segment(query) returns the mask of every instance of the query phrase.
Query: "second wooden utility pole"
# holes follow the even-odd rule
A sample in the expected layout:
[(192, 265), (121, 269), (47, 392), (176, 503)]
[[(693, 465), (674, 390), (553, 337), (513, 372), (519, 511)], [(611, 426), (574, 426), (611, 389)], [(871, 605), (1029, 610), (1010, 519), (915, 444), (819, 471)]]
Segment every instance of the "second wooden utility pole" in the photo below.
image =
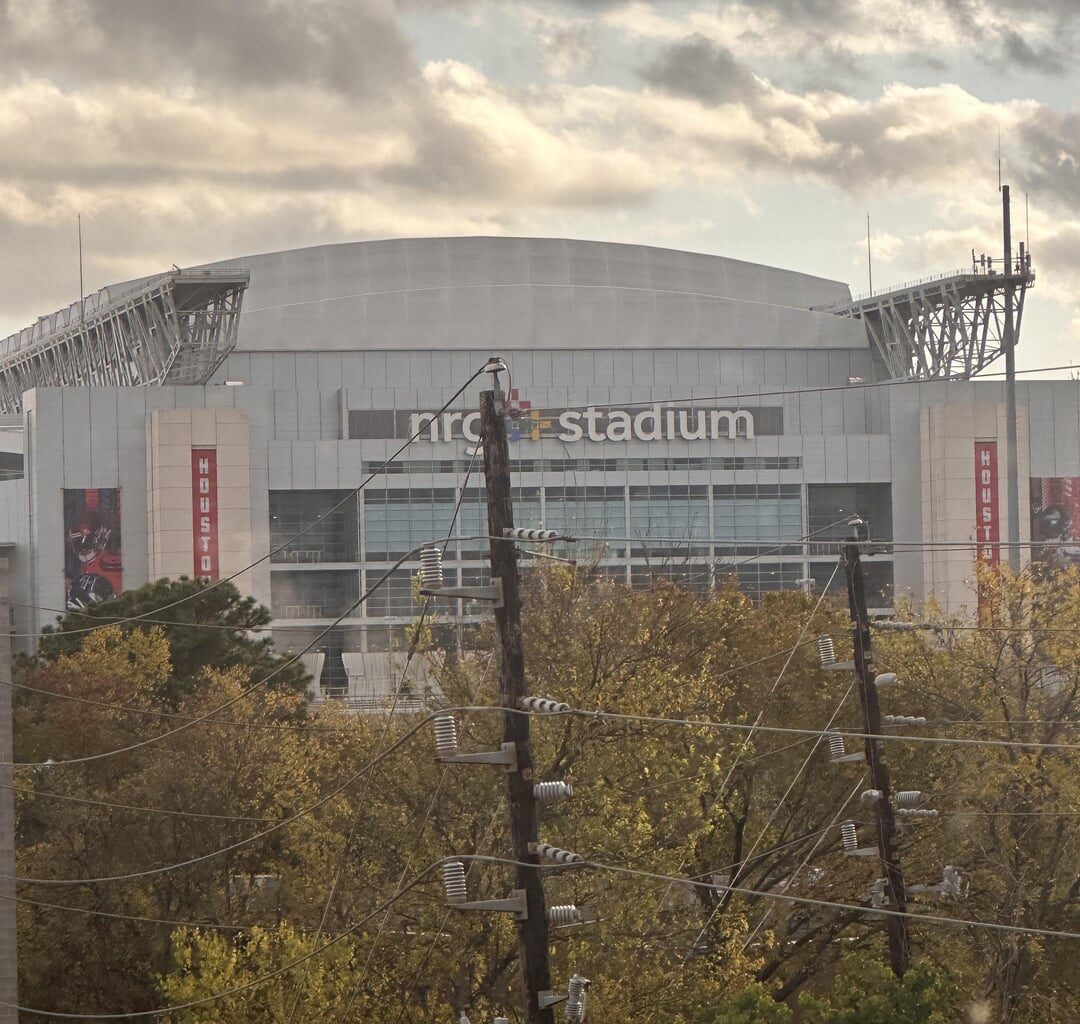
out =
[(518, 922), (518, 942), (525, 994), (525, 1024), (554, 1024), (554, 1009), (540, 1006), (539, 995), (550, 991), (549, 933), (540, 858), (530, 850), (538, 841), (538, 820), (530, 742), (530, 716), (521, 712), (521, 699), (527, 695), (525, 683), (517, 545), (503, 539), (506, 530), (514, 528), (510, 481), (509, 452), (501, 391), (483, 391), (480, 402), (492, 582), (502, 584), (502, 603), (494, 612), (500, 648), (499, 673), (503, 713), (503, 741), (516, 744), (516, 770), (507, 773), (507, 789), (517, 889), (524, 891), (528, 916)]
[[(879, 854), (886, 882), (885, 895), (888, 909), (906, 914), (906, 890), (898, 854), (895, 818), (892, 804), (889, 773), (878, 737), (882, 736), (881, 718), (864, 585), (858, 537), (844, 546), (844, 563), (849, 601), (850, 618), (853, 624), (854, 662), (864, 720), (866, 762), (870, 772), (871, 786), (880, 794), (873, 804), (877, 827)], [(906, 917), (889, 914), (885, 920), (891, 970), (901, 979), (908, 968), (909, 953)], [(861, 521), (851, 525), (857, 530), (863, 527)]]

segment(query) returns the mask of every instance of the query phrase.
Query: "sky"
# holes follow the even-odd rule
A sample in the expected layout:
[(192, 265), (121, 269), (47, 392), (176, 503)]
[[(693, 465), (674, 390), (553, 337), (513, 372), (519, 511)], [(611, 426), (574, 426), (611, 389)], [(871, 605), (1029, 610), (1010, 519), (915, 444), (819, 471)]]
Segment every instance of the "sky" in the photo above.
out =
[(866, 291), (868, 213), (875, 288), (969, 265), (972, 250), (1000, 253), (999, 152), (1003, 179), (1012, 186), (1014, 239), (1029, 239), (1038, 280), (1026, 307), (1017, 365), (1025, 369), (1080, 362), (1080, 104), (1080, 3), (1072, 0), (758, 0), (746, 2), (578, 0), (0, 0), (0, 338), (79, 298), (77, 216), (82, 215), (85, 290), (150, 273), (257, 252), (368, 238), (476, 234), (541, 235), (633, 242), (712, 253), (836, 278)]

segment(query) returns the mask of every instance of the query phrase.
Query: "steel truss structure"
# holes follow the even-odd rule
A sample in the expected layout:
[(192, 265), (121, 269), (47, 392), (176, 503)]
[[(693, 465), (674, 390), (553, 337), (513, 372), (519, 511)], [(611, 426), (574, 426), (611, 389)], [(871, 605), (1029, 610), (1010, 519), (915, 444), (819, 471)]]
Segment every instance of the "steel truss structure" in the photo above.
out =
[(250, 279), (247, 271), (175, 271), (144, 280), (121, 292), (108, 288), (49, 316), (0, 343), (0, 413), (21, 412), (22, 394), (31, 388), (49, 386), (130, 386), (160, 384), (204, 384), (235, 346), (243, 294)]
[(1018, 343), (1026, 290), (1036, 278), (1027, 259), (1007, 275), (996, 270), (965, 269), (927, 278), (874, 294), (854, 297), (850, 302), (817, 308), (826, 311), (863, 320), (874, 355), (883, 362), (888, 379), (939, 379), (972, 377), (1002, 355), (1005, 332), (1005, 290), (1011, 285), (1014, 294), (1013, 337)]

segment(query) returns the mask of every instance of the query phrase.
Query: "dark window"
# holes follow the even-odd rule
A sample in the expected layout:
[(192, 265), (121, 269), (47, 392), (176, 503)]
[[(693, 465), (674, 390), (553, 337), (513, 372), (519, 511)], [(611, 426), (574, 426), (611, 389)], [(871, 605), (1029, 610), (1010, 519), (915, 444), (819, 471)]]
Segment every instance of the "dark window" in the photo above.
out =
[(395, 411), (391, 410), (364, 410), (360, 411), (350, 410), (348, 414), (348, 435), (350, 439), (387, 438), (393, 438), (397, 436)]
[(269, 495), (270, 527), (270, 543), (273, 550), (271, 561), (277, 563), (357, 562), (358, 558), (358, 530), (356, 497), (352, 491), (325, 490), (298, 491), (271, 491)]
[(891, 484), (858, 483), (854, 484), (808, 484), (808, 526), (813, 543), (810, 550), (811, 555), (839, 554), (839, 544), (828, 544), (823, 541), (848, 539), (851, 532), (847, 524), (852, 515), (857, 515), (868, 523), (870, 541), (888, 541), (893, 539), (891, 499)]
[(271, 573), (271, 598), (272, 614), (275, 619), (314, 619), (335, 618), (345, 613), (359, 598), (359, 578), (357, 570), (315, 570), (311, 571), (275, 571)]

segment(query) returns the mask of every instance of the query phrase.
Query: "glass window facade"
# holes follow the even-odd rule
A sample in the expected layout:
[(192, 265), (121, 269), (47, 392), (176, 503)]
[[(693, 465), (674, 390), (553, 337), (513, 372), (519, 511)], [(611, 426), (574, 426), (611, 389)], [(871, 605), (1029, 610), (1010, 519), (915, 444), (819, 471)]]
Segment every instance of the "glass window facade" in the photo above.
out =
[[(713, 487), (713, 535), (717, 542), (716, 552), (752, 554), (763, 548), (773, 548), (787, 540), (798, 541), (803, 535), (801, 489), (799, 485), (775, 484), (771, 485), (717, 485)], [(802, 549), (796, 546), (781, 549), (780, 553), (802, 556)]]
[(811, 548), (811, 555), (839, 554), (839, 544), (823, 543), (828, 540), (845, 540), (851, 534), (846, 524), (852, 515), (858, 515), (869, 524), (871, 541), (888, 541), (893, 539), (891, 499), (891, 484), (808, 484), (808, 529), (815, 543)]
[(602, 537), (627, 537), (625, 490), (622, 486), (608, 487), (558, 487), (545, 489), (545, 527), (573, 536)]
[(271, 573), (271, 597), (272, 613), (275, 619), (311, 619), (332, 618), (342, 615), (359, 599), (359, 573), (355, 570), (308, 570), (304, 571), (275, 571)]
[[(868, 608), (892, 608), (894, 603), (894, 590), (893, 563), (889, 561), (863, 558), (861, 562), (864, 575), (864, 591)], [(816, 592), (819, 593), (833, 579), (826, 592), (830, 597), (843, 597), (846, 593), (846, 577), (842, 567), (833, 575), (837, 565), (836, 560), (824, 562), (812, 562), (810, 568), (810, 576), (815, 582)]]
[(269, 492), (270, 542), (274, 551), (270, 561), (278, 563), (357, 562), (359, 538), (356, 494), (352, 491), (330, 490), (293, 490)]
[[(399, 569), (391, 572), (389, 576), (370, 596), (365, 603), (366, 610), (368, 617), (410, 617), (419, 614), (423, 599), (418, 603), (415, 599), (413, 583), (416, 569)], [(385, 573), (370, 569), (365, 572), (365, 589), (371, 589)]]
[[(708, 485), (672, 485), (668, 486), (630, 486), (629, 491), (629, 536), (636, 539), (631, 543), (631, 555), (694, 554), (706, 553), (710, 534)], [(694, 539), (704, 543), (693, 544)]]
[[(461, 557), (467, 559), (488, 559), (489, 553), (487, 503), (486, 491), (482, 488), (467, 488), (464, 492), (459, 518), (459, 529)], [(538, 488), (520, 488), (513, 488), (511, 493), (514, 521), (517, 526), (529, 528), (539, 526), (542, 521), (540, 492)]]
[(364, 492), (364, 552), (367, 561), (383, 561), (397, 559), (416, 546), (445, 538), (449, 533), (456, 502), (456, 491), (451, 488), (434, 489), (412, 488)]

